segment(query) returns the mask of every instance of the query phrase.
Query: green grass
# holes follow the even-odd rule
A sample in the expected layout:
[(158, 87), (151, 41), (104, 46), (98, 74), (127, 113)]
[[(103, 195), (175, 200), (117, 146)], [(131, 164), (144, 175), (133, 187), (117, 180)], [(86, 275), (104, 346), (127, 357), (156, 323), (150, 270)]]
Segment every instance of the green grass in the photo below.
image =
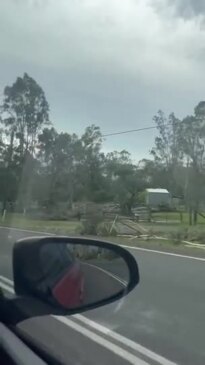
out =
[[(159, 212), (155, 213), (152, 213), (152, 218), (157, 221), (163, 221), (171, 223), (173, 222), (173, 223), (178, 221), (179, 225), (181, 223), (180, 219), (180, 215), (179, 212)], [(183, 224), (188, 225), (189, 223), (189, 215), (187, 212), (183, 212), (182, 217), (183, 215)], [(205, 226), (205, 219), (199, 215), (198, 216), (198, 222), (199, 226), (201, 224)]]
[[(166, 223), (140, 223), (147, 231), (151, 238), (147, 240), (140, 239), (132, 240), (127, 238), (117, 237), (107, 237), (104, 239), (121, 243), (125, 242), (129, 245), (135, 244), (144, 247), (152, 247), (158, 246), (171, 247), (179, 245), (182, 240), (205, 244), (205, 222), (202, 221), (196, 226), (189, 227), (187, 223), (181, 224), (179, 221), (177, 224), (175, 219), (177, 213), (171, 213), (155, 213), (162, 218), (166, 214), (173, 218)], [(7, 214), (4, 221), (0, 218), (0, 226), (5, 226), (36, 231), (53, 233), (61, 235), (61, 234), (70, 235), (80, 234), (83, 225), (78, 221), (52, 220), (36, 219), (32, 219), (21, 214)], [(169, 240), (156, 240), (151, 237), (154, 235), (167, 238)]]
[(75, 234), (79, 232), (80, 232), (81, 227), (81, 223), (78, 222), (80, 221), (64, 221), (37, 219), (33, 219), (23, 216), (25, 215), (19, 214), (7, 214), (4, 221), (1, 218), (0, 222), (0, 226), (7, 226), (16, 228), (20, 228), (24, 229), (49, 232), (49, 233), (70, 234)]
[(172, 223), (142, 223), (144, 224), (139, 224), (147, 230), (147, 234), (151, 236), (154, 235), (161, 237), (164, 237), (173, 240), (184, 241), (188, 241), (196, 243), (200, 243), (205, 244), (205, 224), (203, 224), (199, 223), (198, 225), (194, 226), (189, 226), (188, 224)]
[[(180, 216), (178, 212), (155, 212), (157, 213), (152, 213), (152, 218), (155, 220), (160, 220), (165, 221), (163, 220), (176, 221), (180, 221)], [(185, 219), (185, 217), (186, 213), (183, 213)]]

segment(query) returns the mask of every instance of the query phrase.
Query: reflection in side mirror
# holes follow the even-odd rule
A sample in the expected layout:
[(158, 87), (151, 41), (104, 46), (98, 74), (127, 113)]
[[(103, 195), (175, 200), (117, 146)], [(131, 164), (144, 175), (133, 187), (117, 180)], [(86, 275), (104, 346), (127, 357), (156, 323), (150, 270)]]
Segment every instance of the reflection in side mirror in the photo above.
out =
[(135, 261), (131, 254), (122, 248), (105, 242), (95, 241), (83, 239), (60, 237), (48, 237), (24, 240), (17, 242), (14, 249), (13, 262), (15, 290), (17, 294), (31, 295), (40, 298), (48, 303), (68, 311), (82, 309), (86, 309), (112, 301), (121, 297), (131, 290), (139, 281), (138, 269)]
[(88, 305), (112, 296), (117, 294), (127, 286), (129, 279), (129, 272), (126, 264), (120, 256), (115, 254), (110, 250), (88, 245), (84, 246), (78, 245), (55, 243), (53, 244), (46, 244), (41, 248), (40, 253), (41, 266), (43, 274), (36, 283), (38, 290), (47, 295), (52, 299), (67, 309), (74, 308), (84, 305)]

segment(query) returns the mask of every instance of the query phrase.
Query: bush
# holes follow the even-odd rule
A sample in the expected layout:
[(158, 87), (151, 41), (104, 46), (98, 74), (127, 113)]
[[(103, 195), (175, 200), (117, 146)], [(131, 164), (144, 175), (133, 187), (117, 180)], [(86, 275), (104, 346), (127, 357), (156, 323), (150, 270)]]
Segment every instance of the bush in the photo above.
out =
[(98, 256), (98, 249), (96, 249), (96, 247), (80, 245), (76, 245), (74, 249), (74, 251), (75, 257), (76, 257), (82, 260), (89, 260), (96, 259)]
[(105, 236), (103, 237), (112, 236), (116, 236), (117, 234), (117, 232), (115, 228), (116, 227), (112, 227), (112, 223), (108, 222), (102, 222), (104, 223), (100, 223), (97, 228), (97, 234), (100, 236)]
[(98, 233), (97, 229), (99, 224), (101, 223), (102, 219), (102, 217), (96, 214), (94, 215), (93, 213), (92, 217), (90, 214), (89, 218), (88, 218), (83, 221), (82, 222), (82, 227), (81, 234), (93, 235), (97, 235)]
[(153, 228), (149, 228), (151, 229), (148, 229), (147, 234), (147, 239), (149, 239), (153, 237), (155, 234), (156, 236), (156, 232), (154, 232)]
[(75, 234), (79, 234), (77, 235), (81, 234), (79, 235), (83, 234), (83, 232), (84, 228), (82, 223), (78, 223), (80, 224), (76, 225), (75, 230)]
[(185, 229), (181, 229), (174, 231), (170, 232), (169, 235), (170, 239), (173, 240), (173, 241), (176, 245), (181, 243), (182, 241), (187, 240), (188, 236), (188, 231), (185, 227)]
[(103, 249), (102, 252), (99, 253), (98, 258), (105, 259), (105, 260), (109, 260), (118, 259), (119, 258), (119, 254), (118, 254), (115, 252), (111, 250), (105, 249)]
[(205, 244), (205, 231), (200, 229), (201, 228), (197, 229), (196, 227), (193, 229), (190, 228), (188, 232), (188, 240), (194, 242), (198, 242), (202, 244)]
[(197, 243), (205, 244), (205, 230), (195, 227), (188, 227), (190, 228), (178, 229), (180, 230), (170, 232), (169, 235), (170, 239), (171, 239), (177, 244), (181, 243), (183, 241), (188, 241)]

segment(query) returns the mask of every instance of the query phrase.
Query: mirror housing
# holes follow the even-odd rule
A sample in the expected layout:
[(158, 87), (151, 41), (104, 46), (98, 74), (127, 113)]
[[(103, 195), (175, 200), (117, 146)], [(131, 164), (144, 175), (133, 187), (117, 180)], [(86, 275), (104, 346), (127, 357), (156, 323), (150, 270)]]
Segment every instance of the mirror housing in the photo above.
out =
[[(13, 267), (14, 285), (15, 293), (28, 301), (34, 299), (40, 301), (44, 309), (48, 307), (48, 314), (73, 314), (102, 306), (113, 302), (128, 294), (139, 283), (139, 272), (137, 263), (133, 256), (126, 250), (118, 245), (99, 240), (73, 237), (49, 236), (21, 239), (14, 244), (13, 251)], [(78, 296), (73, 294), (78, 288)], [(34, 315), (39, 315), (39, 311)], [(74, 297), (78, 299), (73, 300)]]

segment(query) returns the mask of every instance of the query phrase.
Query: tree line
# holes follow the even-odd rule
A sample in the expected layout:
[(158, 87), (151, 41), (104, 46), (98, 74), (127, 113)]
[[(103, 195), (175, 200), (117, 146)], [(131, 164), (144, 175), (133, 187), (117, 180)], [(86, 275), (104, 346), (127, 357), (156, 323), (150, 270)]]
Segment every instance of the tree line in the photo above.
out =
[(182, 197), (186, 208), (190, 213), (190, 224), (197, 222), (197, 214), (202, 212), (205, 195), (204, 187), (205, 171), (205, 102), (200, 102), (196, 107), (193, 114), (180, 120), (172, 113), (167, 117), (161, 110), (154, 117), (158, 134), (151, 152), (152, 158), (142, 160), (138, 164), (133, 163), (130, 153), (125, 150), (112, 152), (105, 154), (102, 147), (103, 139), (99, 126), (89, 125), (80, 136), (72, 133), (57, 132), (49, 118), (49, 105), (44, 92), (40, 85), (26, 73), (22, 77), (18, 77), (12, 86), (5, 86), (1, 105), (0, 154), (0, 199), (3, 211), (9, 204), (15, 204), (16, 210), (28, 209), (36, 201), (39, 207), (43, 207), (49, 210), (54, 210), (61, 203), (67, 204), (68, 209), (72, 207), (73, 202), (91, 201), (99, 203), (108, 202), (115, 202), (119, 204), (124, 213), (130, 213), (132, 207), (136, 204), (142, 204), (144, 199), (143, 192), (148, 187), (159, 187), (166, 188), (175, 196)]

